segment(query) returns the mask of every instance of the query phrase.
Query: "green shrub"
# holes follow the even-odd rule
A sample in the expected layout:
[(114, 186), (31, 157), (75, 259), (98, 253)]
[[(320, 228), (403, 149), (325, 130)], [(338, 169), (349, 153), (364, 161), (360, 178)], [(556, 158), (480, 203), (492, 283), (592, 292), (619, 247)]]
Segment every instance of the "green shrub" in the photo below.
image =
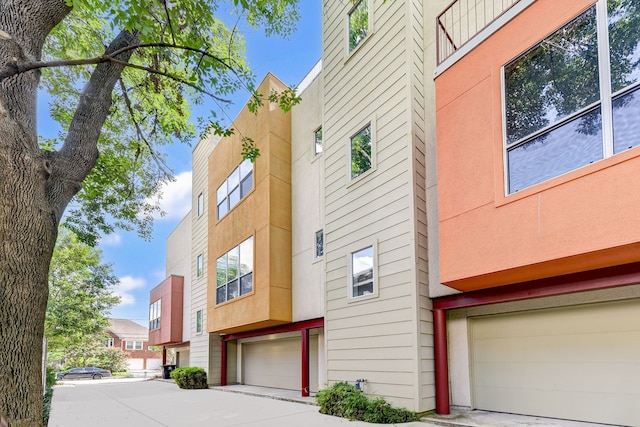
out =
[(51, 410), (51, 403), (53, 392), (52, 386), (56, 384), (56, 374), (53, 368), (47, 366), (46, 373), (46, 379), (45, 392), (43, 398), (43, 426), (47, 427), (49, 419)]
[(170, 375), (181, 389), (204, 389), (208, 388), (206, 373), (203, 368), (195, 367), (181, 367), (173, 370)]
[(316, 395), (316, 399), (320, 407), (320, 412), (324, 414), (332, 415), (350, 419), (383, 424), (419, 421), (419, 416), (414, 412), (409, 411), (405, 409), (394, 408), (382, 398), (378, 397), (373, 399), (368, 397), (353, 386), (345, 382), (340, 382), (322, 390)]
[(51, 404), (53, 392), (53, 388), (47, 387), (43, 398), (43, 426), (47, 426), (48, 424), (49, 419), (51, 410)]
[(46, 370), (46, 387), (49, 388), (53, 387), (53, 385), (55, 385), (57, 380), (56, 375), (56, 371), (51, 367), (47, 367)]

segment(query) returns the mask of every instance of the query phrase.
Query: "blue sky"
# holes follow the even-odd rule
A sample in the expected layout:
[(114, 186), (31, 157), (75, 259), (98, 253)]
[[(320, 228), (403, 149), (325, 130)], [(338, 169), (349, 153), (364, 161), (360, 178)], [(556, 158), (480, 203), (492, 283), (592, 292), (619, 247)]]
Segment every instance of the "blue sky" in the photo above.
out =
[[(185, 145), (174, 145), (167, 150), (169, 167), (175, 172), (176, 182), (170, 184), (165, 190), (161, 205), (166, 214), (163, 218), (159, 218), (155, 221), (152, 241), (145, 241), (133, 233), (119, 231), (102, 239), (100, 245), (103, 255), (103, 262), (112, 264), (114, 272), (120, 278), (120, 286), (114, 291), (122, 297), (122, 303), (112, 310), (111, 317), (131, 319), (146, 326), (148, 321), (148, 303), (149, 291), (165, 278), (165, 239), (190, 209), (191, 197), (191, 155), (192, 147)], [(300, 20), (297, 26), (297, 31), (286, 40), (276, 36), (266, 37), (261, 30), (244, 29), (248, 61), (258, 82), (270, 71), (287, 85), (296, 86), (321, 57), (321, 0), (299, 0)], [(229, 111), (229, 117), (235, 117), (248, 99), (249, 93), (237, 93), (233, 98), (234, 105)], [(53, 126), (47, 116), (46, 96), (40, 99), (39, 112), (40, 133), (44, 128)], [(206, 104), (203, 108), (216, 108)]]

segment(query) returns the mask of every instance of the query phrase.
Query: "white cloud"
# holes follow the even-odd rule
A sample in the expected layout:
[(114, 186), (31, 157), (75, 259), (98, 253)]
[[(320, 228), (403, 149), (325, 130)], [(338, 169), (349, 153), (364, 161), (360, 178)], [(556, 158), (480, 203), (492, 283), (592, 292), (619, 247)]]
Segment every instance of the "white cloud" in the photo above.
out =
[(128, 276), (123, 276), (125, 277), (120, 278), (120, 282), (118, 286), (114, 289), (114, 293), (121, 298), (120, 306), (135, 305), (136, 303), (136, 298), (133, 291), (146, 287), (146, 281), (144, 278)]
[(104, 236), (102, 238), (101, 236), (99, 244), (102, 246), (119, 246), (122, 242), (122, 236), (119, 234), (115, 233)]
[(156, 219), (181, 219), (191, 210), (191, 195), (192, 175), (191, 171), (181, 173), (176, 176), (174, 181), (167, 183), (161, 190), (161, 194), (159, 198), (160, 209), (165, 213), (164, 217), (157, 214), (153, 217)]

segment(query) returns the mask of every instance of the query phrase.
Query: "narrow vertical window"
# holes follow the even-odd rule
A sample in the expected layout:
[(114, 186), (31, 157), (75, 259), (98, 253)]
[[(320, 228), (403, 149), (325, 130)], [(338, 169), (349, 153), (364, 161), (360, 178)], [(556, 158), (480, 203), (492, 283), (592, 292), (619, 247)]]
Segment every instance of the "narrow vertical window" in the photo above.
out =
[(152, 330), (160, 328), (161, 306), (161, 298), (150, 304), (149, 313), (149, 330)]
[(203, 255), (201, 254), (197, 256), (197, 277), (201, 277), (203, 274)]
[(369, 23), (368, 0), (360, 0), (351, 10), (348, 16), (348, 24), (349, 52), (351, 52), (362, 42), (369, 32)]
[(314, 133), (314, 143), (315, 155), (320, 154), (323, 150), (322, 133), (322, 129), (320, 126)]
[(320, 259), (323, 255), (324, 251), (324, 244), (323, 240), (324, 240), (323, 230), (320, 230), (315, 233), (315, 257)]
[(369, 123), (368, 125), (351, 138), (351, 179), (354, 179), (368, 170), (372, 168), (372, 151), (371, 130), (371, 126)]
[(203, 193), (201, 193), (198, 195), (197, 204), (197, 213), (198, 217), (202, 215), (204, 210), (204, 198)]
[(351, 254), (351, 271), (352, 275), (351, 280), (351, 297), (355, 298), (368, 295), (372, 295), (374, 292), (374, 254), (373, 247), (369, 246)]
[(203, 316), (202, 310), (198, 310), (196, 313), (196, 333), (198, 333), (198, 334), (203, 332), (203, 321), (202, 314)]

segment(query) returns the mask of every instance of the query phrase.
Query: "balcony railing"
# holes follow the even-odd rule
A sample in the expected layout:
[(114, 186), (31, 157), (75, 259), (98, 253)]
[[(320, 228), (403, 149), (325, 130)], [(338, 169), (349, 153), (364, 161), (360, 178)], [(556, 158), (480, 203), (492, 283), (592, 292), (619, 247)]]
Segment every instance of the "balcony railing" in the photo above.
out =
[(489, 25), (513, 6), (521, 0), (455, 0), (437, 17), (437, 53), (438, 65), (442, 62), (477, 34)]

